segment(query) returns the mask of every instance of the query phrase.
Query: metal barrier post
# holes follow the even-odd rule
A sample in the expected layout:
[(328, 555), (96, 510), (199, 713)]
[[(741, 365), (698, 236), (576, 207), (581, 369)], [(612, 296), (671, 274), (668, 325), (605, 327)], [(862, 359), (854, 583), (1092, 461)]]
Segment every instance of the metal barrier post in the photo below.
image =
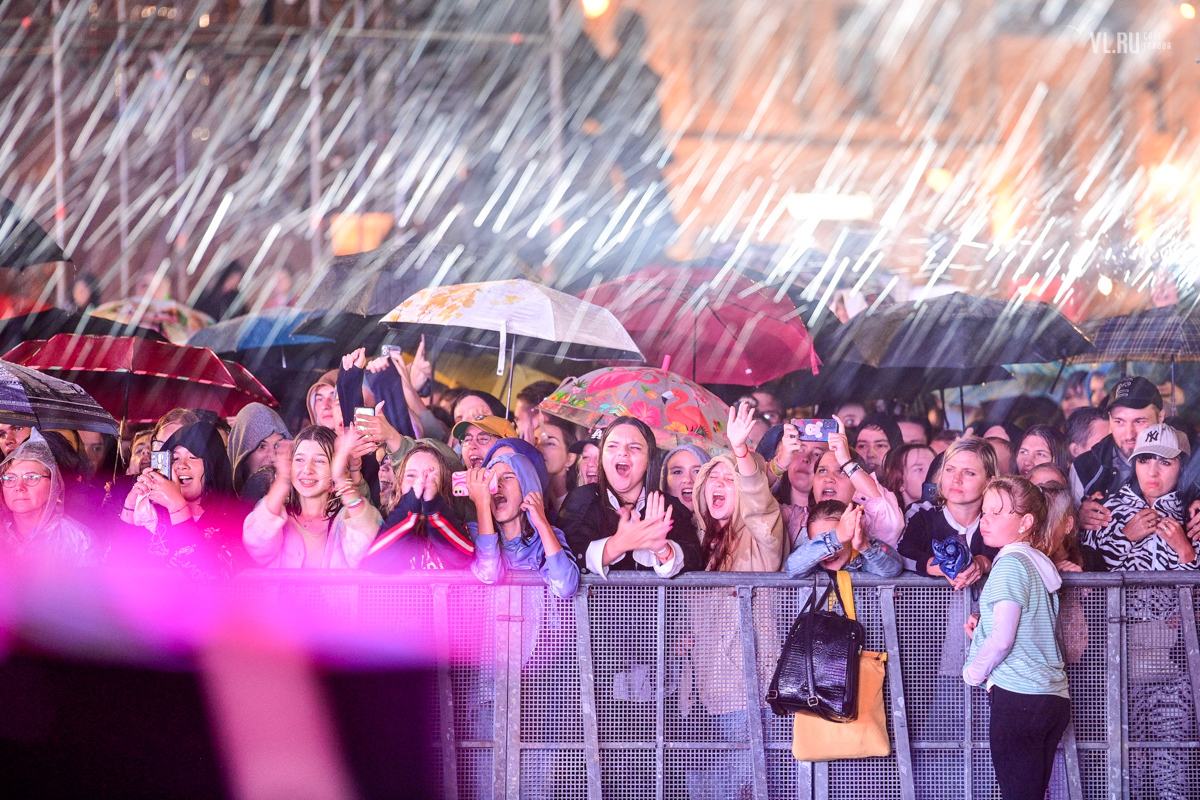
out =
[(520, 669), (521, 635), (519, 626), (523, 586), (497, 586), (496, 611), (497, 615), (496, 630), (497, 643), (495, 724), (497, 753), (495, 759), (497, 769), (495, 798), (519, 798), (521, 747), (520, 737), (521, 693)]
[(737, 590), (741, 639), (742, 643), (744, 679), (747, 705), (746, 718), (749, 735), (753, 795), (756, 800), (767, 800), (768, 794), (765, 752), (765, 739), (760, 708), (762, 693), (758, 680), (757, 659), (752, 603), (752, 586), (739, 586)]
[(1107, 686), (1106, 711), (1108, 746), (1107, 775), (1108, 797), (1113, 800), (1128, 796), (1128, 776), (1124, 767), (1127, 751), (1128, 727), (1123, 700), (1126, 690), (1125, 683), (1124, 648), (1123, 637), (1124, 595), (1122, 587), (1107, 587)]
[(454, 712), (453, 689), (450, 674), (450, 651), (449, 634), (450, 630), (447, 595), (449, 588), (445, 585), (435, 585), (432, 590), (433, 596), (434, 629), (437, 664), (437, 681), (441, 721), (443, 789), (446, 797), (453, 798), (458, 796), (457, 777), (457, 755)]
[(587, 800), (601, 800), (602, 794), (597, 708), (595, 694), (595, 676), (591, 648), (590, 621), (588, 613), (589, 590), (582, 586), (582, 590), (574, 598), (577, 650), (580, 672), (580, 695), (581, 717), (584, 735), (584, 751), (587, 781)]
[(1195, 710), (1197, 725), (1200, 726), (1200, 643), (1198, 639), (1193, 590), (1192, 585), (1185, 585), (1177, 587), (1180, 607), (1182, 634), (1185, 646), (1187, 667), (1189, 673), (1193, 704)]
[[(974, 687), (964, 682), (963, 686), (964, 708), (963, 754), (964, 800), (972, 800), (974, 792), (973, 777), (973, 750), (974, 742), (973, 695)], [(962, 595), (961, 601), (964, 609), (963, 616), (964, 623), (972, 614), (971, 589), (960, 590)], [(963, 653), (964, 660), (968, 657), (971, 640), (964, 637), (965, 641)], [(952, 596), (951, 602), (955, 601)]]
[(906, 697), (904, 688), (898, 632), (898, 623), (895, 604), (895, 586), (879, 586), (878, 590), (887, 659), (887, 676), (891, 699), (896, 761), (900, 782), (901, 800), (915, 800), (915, 791), (911, 743), (907, 720)]
[(1083, 800), (1083, 794), (1080, 764), (1073, 718), (1065, 730), (1062, 743), (1066, 773), (1066, 781), (1069, 800)]
[(654, 783), (654, 797), (658, 800), (662, 800), (665, 793), (665, 722), (666, 624), (666, 586), (658, 586), (656, 593), (656, 651), (657, 655), (656, 672), (655, 766)]

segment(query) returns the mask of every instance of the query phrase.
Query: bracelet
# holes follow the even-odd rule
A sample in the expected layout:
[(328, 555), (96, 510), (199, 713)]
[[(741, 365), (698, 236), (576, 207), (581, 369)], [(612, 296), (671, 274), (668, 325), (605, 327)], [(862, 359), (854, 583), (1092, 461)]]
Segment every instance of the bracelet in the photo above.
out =
[(736, 458), (746, 458), (749, 454), (749, 448), (744, 445), (743, 446), (744, 449), (742, 453), (738, 453), (736, 449), (731, 448), (732, 451)]
[(781, 477), (786, 474), (786, 470), (778, 466), (776, 459), (772, 459), (768, 464), (769, 469), (772, 474), (777, 477)]
[(853, 461), (851, 461), (841, 467), (843, 474), (848, 478), (852, 477), (856, 472), (862, 469), (860, 465)]
[(363, 504), (364, 500), (360, 495), (355, 502), (343, 505), (343, 508), (348, 509), (352, 509), (357, 507)]
[(666, 544), (662, 549), (656, 551), (652, 551), (655, 556), (661, 558), (666, 558), (667, 554), (673, 554), (673, 549), (670, 544)]

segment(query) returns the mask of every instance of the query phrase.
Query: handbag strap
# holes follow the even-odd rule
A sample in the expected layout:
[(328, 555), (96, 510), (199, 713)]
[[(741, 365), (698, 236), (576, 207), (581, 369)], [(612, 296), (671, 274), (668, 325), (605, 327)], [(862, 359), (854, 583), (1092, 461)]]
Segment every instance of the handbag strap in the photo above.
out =
[[(842, 570), (836, 572), (826, 569), (822, 570), (829, 576), (832, 589), (844, 612), (845, 616), (852, 620), (856, 619), (853, 593), (851, 581), (848, 571)], [(842, 592), (840, 587), (845, 589), (845, 598)]]
[(845, 570), (839, 570), (836, 574), (836, 584), (839, 588), (838, 595), (839, 601), (843, 603), (843, 609), (847, 617), (852, 620), (856, 620), (856, 613), (854, 596), (850, 573)]

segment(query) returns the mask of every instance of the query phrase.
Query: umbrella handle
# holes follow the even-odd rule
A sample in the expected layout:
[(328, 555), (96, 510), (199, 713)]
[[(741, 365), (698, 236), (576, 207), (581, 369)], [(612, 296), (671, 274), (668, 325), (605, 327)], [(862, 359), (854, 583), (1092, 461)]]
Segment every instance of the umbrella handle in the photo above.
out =
[(507, 323), (505, 319), (500, 322), (499, 335), (499, 350), (496, 376), (503, 376), (505, 368), (507, 337)]

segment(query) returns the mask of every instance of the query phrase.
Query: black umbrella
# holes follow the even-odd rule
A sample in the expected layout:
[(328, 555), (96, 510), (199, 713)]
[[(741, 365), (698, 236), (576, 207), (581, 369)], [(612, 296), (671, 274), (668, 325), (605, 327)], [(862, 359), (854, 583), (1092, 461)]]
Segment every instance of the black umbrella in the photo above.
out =
[(841, 400), (863, 400), (880, 399), (910, 402), (924, 393), (956, 386), (970, 386), (988, 382), (1012, 379), (1012, 374), (998, 366), (967, 370), (935, 368), (876, 368), (865, 365), (844, 362), (837, 364), (823, 366), (817, 376), (803, 370), (786, 375), (780, 382), (780, 393), (794, 406)]
[(60, 333), (102, 336), (132, 336), (158, 341), (167, 341), (160, 333), (150, 329), (127, 325), (107, 319), (84, 314), (72, 314), (56, 307), (28, 314), (0, 320), (0, 353), (9, 351), (24, 341), (48, 339)]
[(0, 196), (0, 267), (18, 269), (43, 263), (69, 260), (55, 241), (36, 221), (29, 217), (8, 198)]
[(86, 392), (76, 384), (48, 376), (36, 370), (6, 361), (0, 360), (0, 423), (50, 429), (82, 430), (113, 435), (119, 435), (119, 426), (116, 420)]
[(1047, 303), (1028, 301), (1005, 301), (977, 297), (963, 293), (954, 293), (926, 300), (902, 303), (859, 314), (818, 342), (817, 351), (825, 364), (854, 363), (880, 368), (925, 368), (972, 370), (1008, 364), (1062, 361), (1093, 352), (1092, 345), (1067, 318)]
[(297, 299), (296, 306), (313, 312), (293, 330), (295, 334), (334, 339), (342, 353), (361, 346), (376, 348), (387, 333), (378, 323), (381, 318), (417, 291), (429, 286), (461, 283), (471, 274), (487, 280), (513, 276), (518, 267), (507, 254), (481, 253), (443, 243), (432, 245), (414, 239), (397, 246), (335, 258), (328, 269), (308, 291)]

